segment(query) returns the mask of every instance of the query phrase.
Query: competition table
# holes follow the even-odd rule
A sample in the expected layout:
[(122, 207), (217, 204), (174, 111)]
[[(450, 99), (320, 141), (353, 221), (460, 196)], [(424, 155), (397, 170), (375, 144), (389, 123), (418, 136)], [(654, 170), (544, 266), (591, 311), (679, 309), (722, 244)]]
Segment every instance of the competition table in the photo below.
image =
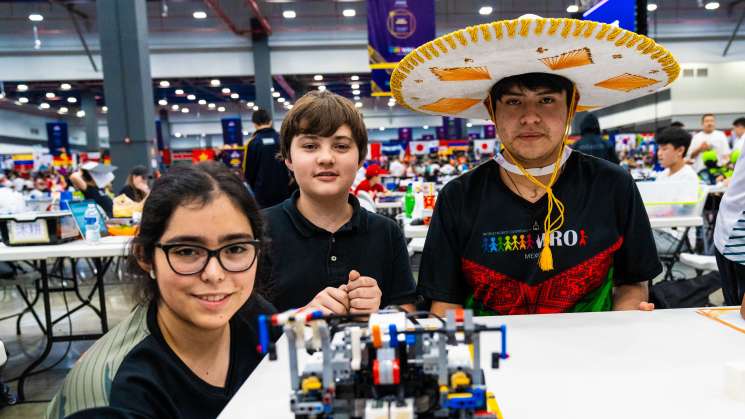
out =
[[(56, 245), (20, 246), (13, 247), (0, 245), (0, 261), (9, 262), (34, 262), (34, 268), (40, 275), (36, 298), (40, 296), (43, 302), (43, 319), (41, 319), (34, 308), (37, 299), (30, 301), (24, 292), (19, 289), (27, 306), (26, 310), (32, 314), (46, 338), (45, 347), (41, 355), (22, 372), (18, 385), (19, 401), (24, 399), (24, 384), (26, 379), (46, 358), (55, 342), (61, 342), (97, 339), (108, 331), (108, 325), (103, 282), (104, 274), (115, 257), (125, 256), (128, 248), (128, 243), (131, 237), (121, 236), (103, 237), (97, 244), (90, 244), (81, 240)], [(87, 296), (80, 295), (77, 285), (73, 288), (52, 288), (49, 281), (48, 260), (58, 258), (82, 259), (87, 258), (92, 260), (96, 269), (96, 279), (95, 284)], [(67, 318), (76, 311), (88, 306), (99, 316), (101, 324), (101, 333), (87, 334), (55, 335), (52, 327), (60, 321)], [(50, 300), (51, 292), (75, 291), (81, 304), (71, 309), (53, 321)], [(92, 297), (96, 291), (99, 298), (99, 307), (92, 306)]]
[[(510, 316), (478, 318), (477, 322), (492, 325), (506, 324), (509, 359), (500, 363), (500, 370), (490, 370), (490, 352), (499, 347), (499, 333), (482, 335), (482, 361), (488, 386), (494, 392), (505, 419), (565, 418), (570, 419), (597, 419), (664, 418), (687, 419), (745, 417), (745, 403), (727, 398), (724, 388), (724, 367), (727, 362), (745, 361), (745, 335), (696, 313), (694, 309), (669, 310)], [(265, 358), (221, 413), (220, 419), (245, 418), (258, 411), (263, 419), (285, 419), (293, 417), (289, 408), (289, 364), (285, 337), (278, 342), (278, 360), (271, 362)]]

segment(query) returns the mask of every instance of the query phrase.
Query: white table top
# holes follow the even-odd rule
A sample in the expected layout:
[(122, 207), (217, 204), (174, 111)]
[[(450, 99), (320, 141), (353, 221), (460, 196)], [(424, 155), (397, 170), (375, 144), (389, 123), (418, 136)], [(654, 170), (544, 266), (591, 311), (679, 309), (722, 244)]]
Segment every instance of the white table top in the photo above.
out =
[[(696, 313), (693, 309), (670, 310), (514, 316), (479, 318), (477, 322), (497, 325), (503, 322), (507, 325), (509, 359), (501, 363), (499, 370), (490, 370), (490, 351), (498, 347), (499, 333), (482, 335), (482, 361), (488, 386), (495, 395), (505, 419), (542, 418), (598, 419), (661, 418), (692, 419), (725, 417), (736, 418), (745, 417), (745, 403), (727, 398), (724, 389), (724, 365), (730, 362), (745, 361), (745, 335)], [(278, 341), (278, 360), (271, 363), (266, 357), (226, 407), (219, 419), (244, 418), (248, 412), (260, 412), (263, 419), (293, 418), (289, 409), (289, 368), (286, 339)]]
[(102, 238), (97, 244), (91, 244), (83, 240), (78, 240), (61, 244), (55, 245), (19, 246), (7, 246), (0, 244), (0, 261), (9, 261), (38, 260), (47, 258), (66, 257), (84, 258), (85, 257), (107, 257), (126, 256), (129, 242), (133, 238), (128, 236), (108, 236)]
[(376, 201), (375, 204), (376, 209), (393, 209), (402, 208), (404, 203), (400, 200), (397, 201), (389, 202), (380, 202)]
[[(703, 218), (700, 216), (687, 216), (685, 217), (656, 217), (650, 218), (650, 223), (652, 228), (692, 227), (703, 225)], [(410, 220), (404, 220), (404, 236), (409, 239), (420, 238), (426, 238), (428, 230), (428, 225), (419, 225), (413, 226), (407, 223)]]

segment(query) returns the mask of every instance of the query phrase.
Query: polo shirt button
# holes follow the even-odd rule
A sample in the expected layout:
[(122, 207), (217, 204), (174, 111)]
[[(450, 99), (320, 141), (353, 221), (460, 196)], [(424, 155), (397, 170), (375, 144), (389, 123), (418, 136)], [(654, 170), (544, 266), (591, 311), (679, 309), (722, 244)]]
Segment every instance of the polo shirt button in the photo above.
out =
[(335, 256), (331, 256), (331, 260), (332, 262), (336, 262), (337, 261), (337, 257)]

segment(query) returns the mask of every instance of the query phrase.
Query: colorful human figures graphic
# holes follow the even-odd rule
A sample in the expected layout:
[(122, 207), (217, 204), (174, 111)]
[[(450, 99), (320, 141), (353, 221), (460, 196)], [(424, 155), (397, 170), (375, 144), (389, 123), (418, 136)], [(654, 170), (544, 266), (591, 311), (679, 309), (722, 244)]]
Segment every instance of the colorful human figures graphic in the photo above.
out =
[(583, 247), (587, 245), (588, 238), (589, 238), (584, 229), (581, 229), (580, 232), (580, 236), (579, 245)]

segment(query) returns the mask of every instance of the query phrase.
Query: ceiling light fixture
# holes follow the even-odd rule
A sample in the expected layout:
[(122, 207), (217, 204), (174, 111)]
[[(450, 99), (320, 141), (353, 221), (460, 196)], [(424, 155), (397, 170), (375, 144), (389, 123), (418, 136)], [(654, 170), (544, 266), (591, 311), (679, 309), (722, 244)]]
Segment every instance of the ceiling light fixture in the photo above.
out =
[(181, 112), (184, 113), (189, 113), (189, 108), (184, 107), (184, 108), (181, 109)]
[(171, 106), (171, 109), (174, 111), (178, 111), (179, 109), (179, 105), (175, 104)]
[(165, 99), (160, 99), (158, 102), (159, 105), (162, 106), (167, 106), (168, 104), (167, 100)]
[(320, 85), (319, 87), (318, 85), (318, 90), (320, 91), (324, 91), (326, 90), (326, 86), (324, 85)]
[(85, 115), (85, 111), (83, 110), (79, 110), (78, 112), (77, 110), (76, 116), (80, 118), (84, 117)]
[(184, 95), (184, 90), (182, 89), (176, 89), (175, 92), (176, 95)]
[(231, 92), (231, 91), (228, 87), (224, 88), (220, 91), (224, 94), (230, 94)]
[(77, 98), (73, 97), (68, 97), (67, 100), (67, 102), (73, 104), (78, 102)]
[(50, 107), (50, 105), (48, 103), (42, 102), (39, 106), (40, 109), (49, 109)]
[(221, 81), (218, 79), (212, 79), (210, 82), (210, 86), (215, 87), (217, 87), (221, 85)]
[(238, 93), (233, 93), (229, 96), (233, 99), (239, 99), (239, 97), (240, 97)]
[(28, 17), (29, 20), (35, 22), (40, 22), (44, 20), (44, 19), (43, 15), (36, 13), (32, 13), (34, 14), (30, 14)]
[(66, 113), (70, 110), (66, 107), (60, 107), (59, 109), (59, 113)]
[(567, 13), (576, 13), (579, 11), (579, 7), (575, 4), (573, 5), (571, 5), (566, 8)]
[(359, 76), (357, 75), (352, 75), (351, 78), (352, 81), (357, 81), (359, 80)]
[(355, 17), (356, 15), (356, 10), (354, 9), (344, 9), (342, 13), (344, 17)]
[(351, 88), (357, 90), (355, 89), (360, 89), (360, 85), (356, 83), (354, 84), (353, 85), (352, 83)]
[(199, 105), (205, 105), (207, 104), (206, 100), (202, 99), (201, 98), (198, 102)]
[(247, 106), (248, 108), (252, 108), (255, 104), (254, 102), (247, 102)]
[(705, 9), (710, 10), (715, 10), (719, 8), (720, 6), (721, 5), (717, 2), (709, 2), (704, 5)]
[(25, 84), (18, 84), (17, 87), (17, 91), (22, 92), (24, 92), (28, 90), (28, 86)]
[(379, 127), (379, 131), (384, 131), (385, 129), (385, 127), (381, 127), (383, 126)]
[(49, 92), (45, 94), (45, 97), (49, 99), (54, 99), (56, 96), (56, 94), (51, 92)]
[(490, 6), (482, 6), (478, 11), (480, 15), (489, 15), (493, 12), (493, 8)]
[(226, 108), (222, 106), (221, 106), (217, 108), (218, 112), (225, 112)]
[(355, 90), (352, 91), (352, 94), (355, 95), (360, 95), (360, 90), (355, 89)]
[(187, 97), (187, 99), (192, 101), (195, 100), (196, 100), (196, 96), (193, 94), (189, 94)]
[(647, 10), (648, 12), (652, 12), (656, 11), (658, 7), (657, 4), (653, 3), (649, 3), (647, 6)]
[(278, 92), (273, 92), (272, 95), (274, 98), (277, 98), (281, 96), (282, 95)]
[(63, 83), (60, 85), (60, 89), (64, 91), (66, 91), (71, 90), (72, 86), (68, 83)]
[(255, 105), (252, 108), (253, 111), (258, 111), (260, 109), (259, 106)]
[(280, 103), (284, 103), (285, 102), (285, 98), (280, 97), (281, 98), (279, 98), (276, 100)]
[(296, 12), (293, 10), (284, 10), (282, 14), (285, 19), (292, 19), (296, 18)]
[(355, 102), (355, 107), (357, 108), (361, 108), (363, 105), (363, 103), (361, 102)]
[(207, 17), (207, 13), (203, 11), (199, 10), (201, 11), (197, 11), (193, 12), (193, 18), (196, 19), (206, 19)]
[(213, 109), (217, 106), (213, 103), (210, 103), (207, 105), (209, 109)]
[(324, 79), (323, 75), (322, 75), (318, 74), (320, 75), (315, 75), (314, 78), (315, 81), (322, 81)]
[(161, 82), (160, 80), (159, 86), (163, 88), (167, 88), (170, 87), (170, 82), (166, 80), (162, 80)]
[(20, 103), (25, 104), (29, 102), (29, 99), (26, 97), (20, 97), (18, 100)]
[(108, 111), (108, 107), (106, 106), (102, 106), (101, 110), (102, 110), (103, 113), (107, 113)]
[(422, 128), (426, 130), (430, 128), (429, 127), (428, 125), (424, 125)]

